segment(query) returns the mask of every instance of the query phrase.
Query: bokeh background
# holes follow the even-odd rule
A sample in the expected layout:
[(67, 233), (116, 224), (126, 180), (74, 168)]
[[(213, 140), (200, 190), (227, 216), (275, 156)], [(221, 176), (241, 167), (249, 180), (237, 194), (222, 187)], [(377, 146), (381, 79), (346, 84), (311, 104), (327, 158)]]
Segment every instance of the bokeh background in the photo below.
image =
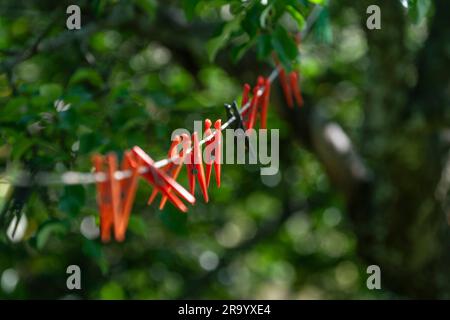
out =
[[(450, 129), (450, 48), (449, 0), (365, 1), (250, 0), (246, 1), (198, 0), (172, 1), (143, 0), (41, 1), (3, 0), (0, 5), (0, 159), (1, 173), (0, 297), (4, 299), (103, 299), (248, 298), (275, 299), (449, 298)], [(162, 211), (145, 204), (152, 188), (141, 180), (125, 243), (102, 244), (98, 238), (98, 215), (95, 199), (95, 186), (15, 186), (10, 183), (20, 171), (39, 172), (91, 171), (90, 155), (114, 151), (121, 155), (124, 150), (138, 144), (155, 159), (165, 158), (173, 128), (192, 128), (194, 120), (225, 118), (224, 104), (240, 98), (243, 83), (255, 83), (257, 75), (268, 75), (273, 68), (272, 52), (276, 52), (286, 68), (301, 71), (305, 108), (288, 109), (277, 81), (273, 84), (268, 127), (280, 129), (280, 173), (274, 176), (260, 177), (258, 165), (223, 165), (223, 187), (210, 187), (210, 203), (204, 204), (200, 196), (187, 215), (179, 212), (170, 204)], [(297, 46), (291, 35), (304, 27), (306, 19), (316, 2), (325, 6), (307, 37)], [(66, 6), (77, 3), (81, 9), (82, 29), (77, 31), (66, 30)], [(66, 267), (79, 264), (82, 274), (82, 290), (69, 291), (66, 287)], [(382, 30), (368, 30), (366, 7), (372, 3), (381, 6)], [(372, 264), (381, 266), (382, 290), (368, 290), (366, 267)], [(184, 169), (179, 181), (187, 186)]]

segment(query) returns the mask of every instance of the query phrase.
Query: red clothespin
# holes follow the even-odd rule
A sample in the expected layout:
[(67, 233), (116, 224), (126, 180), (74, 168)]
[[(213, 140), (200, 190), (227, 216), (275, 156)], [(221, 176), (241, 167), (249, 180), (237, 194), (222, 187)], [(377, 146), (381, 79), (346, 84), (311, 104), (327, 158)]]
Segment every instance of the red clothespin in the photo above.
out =
[(117, 157), (115, 153), (110, 153), (106, 155), (106, 159), (108, 167), (108, 178), (109, 189), (111, 197), (111, 201), (112, 209), (114, 233), (117, 240), (117, 236), (120, 232), (120, 226), (119, 226), (121, 218), (121, 186), (119, 181), (115, 177), (115, 173), (118, 169), (118, 164)]
[(245, 83), (244, 85), (242, 97), (242, 102), (241, 107), (243, 107), (247, 104), (249, 99), (249, 95), (251, 87), (248, 83)]
[(293, 108), (293, 102), (291, 90), (291, 86), (286, 76), (285, 70), (280, 66), (279, 67), (279, 77), (280, 81), (288, 107)]
[(137, 172), (130, 167), (130, 154), (126, 152), (122, 166), (122, 170), (131, 170), (132, 173), (130, 178), (126, 178), (119, 182), (114, 176), (118, 168), (117, 156), (112, 152), (105, 157), (98, 155), (94, 155), (92, 159), (96, 172), (103, 172), (105, 175), (105, 181), (97, 182), (97, 200), (100, 210), (100, 232), (102, 242), (108, 242), (111, 238), (111, 230), (114, 229), (114, 236), (117, 241), (122, 241), (124, 240), (131, 210), (135, 195), (137, 184)]
[[(244, 85), (242, 97), (242, 101), (241, 108), (244, 108), (247, 104), (249, 101), (249, 95), (251, 88), (251, 87), (248, 83), (244, 84)], [(244, 121), (246, 122), (247, 117), (248, 119), (249, 110), (251, 110), (251, 106), (247, 106), (249, 107), (247, 108), (243, 111), (242, 112), (241, 117), (246, 120)]]
[(205, 202), (208, 202), (209, 200), (205, 175), (203, 165), (202, 154), (198, 138), (197, 132), (192, 133), (192, 148), (190, 156), (190, 163), (187, 163), (188, 177), (190, 189), (191, 194), (194, 195), (195, 187), (195, 176), (196, 176), (201, 188), (202, 192)]
[[(179, 196), (183, 199), (189, 203), (194, 204), (196, 199), (186, 190), (180, 185), (171, 177), (167, 175), (164, 171), (159, 169), (154, 166), (154, 162), (152, 158), (147, 154), (139, 147), (135, 146), (132, 151), (137, 159), (141, 159), (142, 163), (147, 169), (148, 171), (141, 174), (144, 178), (170, 200), (177, 208), (183, 212), (187, 212), (187, 208), (178, 196)], [(133, 165), (135, 167), (138, 165), (134, 162)]]
[[(187, 148), (183, 148), (183, 150), (177, 155), (175, 154), (176, 150), (176, 149), (181, 142), (181, 140), (180, 136), (176, 136), (169, 150), (168, 154), (168, 158), (170, 159), (174, 157), (178, 156), (178, 163), (176, 164), (172, 162), (170, 167), (168, 172), (170, 172), (171, 176), (174, 180), (176, 180), (181, 170), (183, 162), (185, 150), (187, 150)], [(164, 195), (163, 195), (160, 202), (159, 209), (162, 210), (167, 202), (168, 197)], [(170, 192), (172, 187), (168, 187), (168, 192)], [(155, 195), (158, 193), (155, 189), (154, 191)], [(150, 197), (149, 202), (151, 204), (150, 200), (153, 201)]]
[(217, 186), (220, 187), (221, 169), (221, 151), (222, 146), (221, 125), (221, 119), (216, 120), (214, 126), (215, 130), (213, 134), (211, 128), (212, 124), (211, 120), (207, 119), (205, 121), (205, 129), (204, 136), (207, 137), (214, 136), (206, 142), (206, 150), (211, 152), (206, 152), (205, 158), (206, 168), (206, 183), (209, 188), (209, 186), (213, 163), (214, 163), (216, 182)]
[(261, 116), (261, 126), (259, 126), (263, 129), (267, 129), (267, 113), (270, 97), (270, 92), (271, 84), (269, 78), (265, 78), (264, 88), (264, 92), (262, 97)]
[[(122, 162), (121, 169), (123, 171), (130, 171), (132, 175), (128, 178), (123, 179), (120, 183), (121, 192), (121, 196), (120, 200), (121, 204), (121, 213), (119, 222), (117, 221), (118, 226), (115, 235), (117, 241), (124, 241), (131, 211), (134, 201), (137, 188), (138, 176), (139, 176), (138, 169), (141, 165), (141, 161), (138, 159), (134, 159), (134, 154), (130, 151), (126, 151)], [(135, 167), (132, 166), (134, 160), (138, 165)]]
[(290, 82), (293, 94), (296, 102), (299, 107), (302, 107), (303, 105), (303, 99), (301, 93), (298, 76), (297, 72), (293, 71), (292, 71), (290, 75)]
[[(251, 130), (254, 126), (256, 121), (256, 117), (257, 115), (261, 96), (258, 95), (258, 90), (259, 92), (260, 87), (258, 84), (253, 90), (253, 96), (251, 102), (250, 108), (251, 112), (247, 123), (246, 122), (246, 127)], [(260, 82), (259, 80), (258, 83)]]
[[(169, 159), (173, 157), (174, 153), (174, 151), (177, 147), (181, 140), (182, 139), (178, 136), (173, 140), (168, 152), (168, 157)], [(148, 200), (147, 204), (149, 205), (153, 202), (157, 195), (159, 191), (156, 187), (155, 189), (153, 189), (152, 193)], [(169, 172), (173, 171), (172, 169), (174, 168), (174, 164), (173, 162), (169, 162), (169, 163), (161, 169), (170, 174)], [(176, 179), (177, 178), (172, 175), (172, 178)]]
[(113, 225), (113, 214), (110, 189), (108, 182), (108, 175), (105, 171), (104, 166), (105, 163), (104, 158), (100, 155), (97, 154), (92, 157), (92, 160), (96, 173), (104, 173), (104, 181), (97, 181), (96, 185), (97, 191), (97, 201), (100, 213), (100, 235), (102, 242), (106, 242), (110, 240), (111, 236), (111, 229)]

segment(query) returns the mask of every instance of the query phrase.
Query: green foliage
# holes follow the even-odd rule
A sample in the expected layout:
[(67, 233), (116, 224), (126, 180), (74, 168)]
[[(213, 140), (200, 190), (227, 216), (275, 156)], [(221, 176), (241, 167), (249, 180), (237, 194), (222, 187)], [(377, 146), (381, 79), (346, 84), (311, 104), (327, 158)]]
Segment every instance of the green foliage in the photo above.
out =
[[(66, 36), (64, 4), (45, 1), (25, 2), (3, 1), (0, 7), (0, 169), (10, 177), (18, 170), (60, 173), (70, 171), (90, 172), (92, 153), (117, 152), (121, 158), (125, 149), (138, 144), (156, 160), (166, 156), (172, 130), (178, 128), (192, 129), (193, 120), (225, 118), (223, 104), (239, 97), (243, 82), (253, 83), (274, 52), (287, 69), (299, 68), (296, 34), (304, 28), (306, 19), (316, 4), (328, 6), (324, 0), (278, 0), (258, 1), (187, 0), (179, 1), (136, 0), (132, 1), (80, 1), (83, 29), (73, 38)], [(98, 224), (95, 185), (59, 186), (33, 186), (22, 212), (28, 218), (21, 242), (4, 233), (0, 239), (0, 278), (5, 269), (14, 269), (20, 278), (14, 288), (0, 287), (0, 298), (65, 298), (69, 292), (64, 288), (66, 266), (78, 263), (82, 268), (84, 291), (75, 294), (83, 298), (110, 299), (135, 298), (344, 298), (372, 298), (381, 295), (365, 289), (365, 268), (356, 254), (355, 235), (349, 224), (342, 199), (332, 189), (321, 165), (313, 156), (295, 143), (291, 129), (276, 111), (283, 103), (278, 85), (274, 84), (269, 113), (270, 127), (280, 129), (283, 146), (280, 174), (272, 180), (261, 179), (256, 167), (224, 164), (222, 189), (211, 186), (211, 202), (205, 205), (200, 198), (186, 215), (169, 204), (160, 212), (157, 204), (145, 205), (152, 189), (145, 181), (140, 182), (125, 242), (104, 244), (83, 229), (85, 219), (94, 216)], [(361, 77), (364, 72), (366, 48), (355, 24), (350, 30), (325, 7), (311, 32), (317, 36), (302, 45), (302, 88), (306, 97), (313, 96), (321, 108), (358, 138), (363, 118), (361, 108), (362, 98), (357, 89), (365, 84)], [(427, 16), (427, 0), (410, 1), (412, 18), (418, 21)], [(7, 205), (14, 187), (3, 177), (0, 182), (0, 206)], [(338, 31), (333, 43), (332, 26), (351, 34), (351, 46), (345, 46)], [(24, 59), (13, 60), (31, 47), (44, 31), (39, 47)], [(292, 211), (286, 220), (277, 220), (287, 208)], [(179, 183), (187, 186), (184, 168)], [(59, 17), (51, 24), (50, 11)]]
[[(234, 50), (232, 50), (233, 60), (238, 61), (256, 43), (258, 48), (257, 55), (260, 60), (267, 59), (273, 51), (279, 56), (281, 61), (285, 67), (291, 68), (291, 64), (296, 57), (298, 51), (296, 45), (294, 33), (300, 31), (304, 27), (306, 14), (310, 12), (311, 8), (310, 4), (300, 1), (291, 1), (271, 0), (264, 4), (259, 1), (251, 1), (237, 5), (230, 4), (232, 16), (229, 21), (223, 23), (220, 33), (208, 42), (208, 51), (210, 59), (214, 60), (219, 50), (223, 48), (231, 42), (234, 44)], [(286, 20), (286, 16), (292, 17), (292, 23), (288, 23), (289, 31), (282, 26), (282, 22)], [(317, 4), (321, 1), (315, 1)]]
[(411, 18), (415, 23), (419, 23), (423, 21), (427, 14), (431, 6), (431, 1), (429, 0), (408, 0), (408, 5), (409, 9), (408, 11), (409, 15)]

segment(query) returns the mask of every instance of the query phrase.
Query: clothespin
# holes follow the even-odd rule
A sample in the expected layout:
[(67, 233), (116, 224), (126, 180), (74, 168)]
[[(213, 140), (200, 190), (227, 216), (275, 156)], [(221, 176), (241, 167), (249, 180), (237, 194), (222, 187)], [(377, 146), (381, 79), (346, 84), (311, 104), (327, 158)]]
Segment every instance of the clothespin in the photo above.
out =
[(233, 127), (236, 129), (241, 129), (245, 131), (247, 129), (246, 128), (243, 122), (241, 115), (238, 110), (236, 101), (234, 101), (233, 104), (226, 104), (224, 105), (225, 107), (228, 120), (234, 117), (234, 121), (235, 125)]
[[(175, 139), (175, 141), (179, 140), (183, 145), (183, 149), (181, 151), (178, 155), (179, 159), (179, 162), (173, 170), (172, 177), (175, 181), (177, 179), (179, 174), (180, 174), (181, 169), (184, 162), (184, 158), (187, 150), (188, 150), (189, 146), (188, 147), (189, 142), (185, 141), (182, 141), (180, 137), (178, 135)], [(163, 196), (161, 199), (161, 203), (159, 205), (159, 210), (162, 210), (166, 204), (167, 200), (167, 196)], [(174, 157), (173, 152), (169, 155), (169, 159), (170, 158)], [(168, 192), (171, 188), (169, 187)], [(174, 148), (172, 151), (175, 150)]]
[(96, 173), (104, 173), (104, 181), (97, 180), (96, 186), (97, 190), (97, 203), (99, 208), (100, 214), (100, 236), (102, 241), (105, 242), (109, 241), (111, 237), (111, 229), (113, 225), (113, 212), (111, 198), (110, 188), (108, 182), (108, 175), (105, 171), (104, 167), (105, 163), (104, 158), (100, 155), (97, 154), (92, 157), (92, 160)]
[(228, 120), (234, 117), (234, 129), (242, 129), (244, 133), (245, 137), (245, 144), (251, 155), (254, 156), (255, 152), (252, 147), (249, 141), (248, 137), (245, 133), (246, 129), (246, 127), (238, 110), (236, 101), (234, 101), (231, 105), (229, 104), (225, 104), (225, 107)]
[[(177, 165), (175, 170), (173, 170), (175, 166), (174, 162), (170, 162), (161, 170), (163, 170), (167, 173), (172, 176), (172, 178), (176, 180), (177, 177), (179, 173), (182, 162), (178, 165)], [(171, 159), (174, 155), (174, 151), (178, 146), (182, 139), (178, 136), (176, 136), (174, 140), (173, 140), (168, 152), (168, 158)], [(159, 192), (158, 188), (154, 188), (151, 195), (148, 200), (147, 204), (150, 205), (154, 200)], [(162, 210), (166, 201), (164, 198), (164, 195), (160, 205), (160, 209)]]
[(110, 153), (106, 155), (106, 159), (108, 168), (108, 181), (111, 198), (112, 211), (114, 232), (117, 241), (117, 236), (120, 232), (121, 208), (121, 189), (120, 182), (115, 179), (115, 173), (118, 169), (118, 164), (117, 157), (115, 153)]
[(209, 149), (212, 144), (213, 154), (207, 152), (205, 161), (206, 165), (206, 181), (208, 188), (209, 186), (213, 163), (214, 163), (216, 182), (217, 186), (220, 187), (221, 169), (221, 152), (222, 147), (221, 124), (221, 120), (219, 119), (215, 121), (214, 126), (215, 130), (213, 134), (211, 128), (212, 124), (211, 120), (207, 119), (205, 121), (205, 130), (204, 135), (206, 138), (212, 136), (214, 137), (206, 141), (206, 149)]
[[(138, 169), (141, 165), (141, 161), (138, 159), (134, 159), (134, 154), (129, 150), (125, 152), (121, 167), (121, 171), (131, 171), (131, 176), (122, 180), (120, 184), (121, 194), (120, 203), (121, 201), (121, 211), (120, 220), (116, 222), (118, 226), (115, 232), (115, 236), (117, 241), (123, 241), (125, 238), (126, 230), (128, 226), (129, 219), (131, 211), (134, 201), (137, 188), (138, 178), (139, 174)], [(138, 164), (135, 168), (132, 165), (135, 160)]]
[[(170, 200), (177, 208), (183, 212), (187, 212), (187, 207), (178, 196), (179, 196), (186, 201), (191, 204), (195, 204), (195, 198), (186, 190), (180, 185), (171, 177), (167, 175), (164, 171), (159, 169), (154, 166), (154, 162), (152, 158), (147, 154), (139, 147), (135, 146), (132, 151), (137, 159), (141, 159), (143, 165), (147, 167), (147, 172), (141, 174), (144, 178)], [(133, 163), (133, 166), (135, 167), (139, 164)]]
[(260, 84), (259, 86), (260, 81), (258, 79), (258, 85), (254, 87), (253, 92), (253, 96), (251, 101), (250, 112), (251, 112), (247, 123), (247, 127), (248, 129), (252, 129), (253, 128), (255, 124), (261, 97), (258, 93), (260, 88)]
[(267, 128), (267, 112), (270, 99), (270, 92), (271, 84), (269, 78), (266, 78), (264, 84), (264, 92), (262, 97), (261, 110), (261, 123), (260, 128), (265, 129)]
[(194, 132), (192, 135), (192, 147), (190, 155), (190, 160), (187, 164), (188, 177), (190, 189), (190, 193), (194, 196), (195, 188), (195, 177), (197, 177), (197, 180), (200, 185), (205, 202), (208, 202), (209, 200), (205, 175), (203, 164), (202, 156), (202, 152), (200, 146), (198, 138), (198, 133)]
[[(131, 177), (126, 178), (119, 182), (114, 176), (118, 168), (117, 161), (117, 157), (113, 152), (104, 157), (95, 154), (92, 159), (96, 172), (103, 172), (105, 175), (105, 181), (97, 182), (97, 200), (100, 210), (100, 232), (102, 242), (108, 242), (111, 238), (111, 230), (114, 229), (114, 236), (117, 241), (123, 241), (125, 237), (126, 229), (128, 225), (129, 217), (134, 200), (137, 186), (137, 170), (131, 167), (131, 159), (132, 155), (129, 151), (125, 153), (121, 168), (123, 170), (131, 170)], [(106, 163), (107, 169), (103, 169)]]
[(247, 83), (244, 84), (244, 85), (242, 97), (242, 102), (241, 107), (243, 107), (248, 103), (250, 90), (251, 88), (249, 84)]
[(293, 108), (293, 102), (291, 90), (291, 86), (286, 76), (285, 70), (280, 66), (279, 67), (279, 77), (282, 88), (286, 101), (287, 104), (289, 108)]
[(294, 71), (292, 71), (290, 75), (290, 83), (295, 100), (298, 106), (301, 107), (303, 106), (303, 100), (299, 83), (299, 78), (298, 80), (299, 75)]

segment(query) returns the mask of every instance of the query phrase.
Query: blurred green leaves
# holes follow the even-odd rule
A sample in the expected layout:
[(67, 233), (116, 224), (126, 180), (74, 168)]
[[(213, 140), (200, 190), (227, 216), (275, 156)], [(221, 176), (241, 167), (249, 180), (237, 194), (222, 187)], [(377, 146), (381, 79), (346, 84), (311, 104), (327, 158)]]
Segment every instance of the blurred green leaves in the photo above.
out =
[(241, 18), (238, 17), (224, 24), (223, 28), (219, 35), (208, 42), (207, 47), (208, 54), (210, 61), (214, 60), (219, 50), (226, 45), (232, 33), (238, 30), (240, 27)]
[(42, 250), (45, 246), (52, 236), (64, 236), (69, 231), (68, 223), (63, 221), (55, 220), (49, 220), (40, 225), (40, 226), (36, 233), (35, 242), (37, 250)]
[(80, 211), (80, 209), (84, 206), (85, 202), (85, 191), (84, 186), (80, 185), (76, 185), (72, 186), (65, 186), (63, 193), (60, 198), (59, 203), (59, 209), (67, 213), (73, 217), (77, 216)]
[(408, 0), (408, 6), (409, 8), (408, 13), (411, 18), (414, 22), (415, 23), (419, 23), (423, 21), (423, 20), (426, 16), (431, 6), (431, 1), (429, 0)]
[[(262, 60), (268, 58), (272, 52), (275, 52), (279, 57), (283, 65), (287, 68), (291, 68), (292, 64), (297, 57), (298, 53), (294, 34), (302, 29), (305, 23), (305, 14), (310, 10), (309, 6), (297, 1), (288, 1), (272, 0), (264, 4), (259, 1), (251, 1), (238, 7), (232, 11), (234, 15), (230, 21), (224, 22), (218, 35), (209, 41), (208, 46), (208, 54), (211, 61), (213, 61), (220, 49), (231, 46), (232, 48), (231, 52), (234, 62), (239, 61), (244, 55), (249, 50), (256, 45), (257, 58)], [(295, 29), (287, 30), (283, 23), (286, 14), (293, 18)]]
[(280, 60), (284, 66), (289, 67), (292, 60), (296, 58), (298, 53), (296, 44), (294, 40), (288, 34), (285, 29), (281, 26), (277, 26), (271, 39), (271, 44)]
[(80, 68), (74, 73), (69, 82), (71, 85), (87, 83), (97, 87), (101, 87), (103, 83), (103, 81), (101, 77), (96, 70), (88, 68)]

